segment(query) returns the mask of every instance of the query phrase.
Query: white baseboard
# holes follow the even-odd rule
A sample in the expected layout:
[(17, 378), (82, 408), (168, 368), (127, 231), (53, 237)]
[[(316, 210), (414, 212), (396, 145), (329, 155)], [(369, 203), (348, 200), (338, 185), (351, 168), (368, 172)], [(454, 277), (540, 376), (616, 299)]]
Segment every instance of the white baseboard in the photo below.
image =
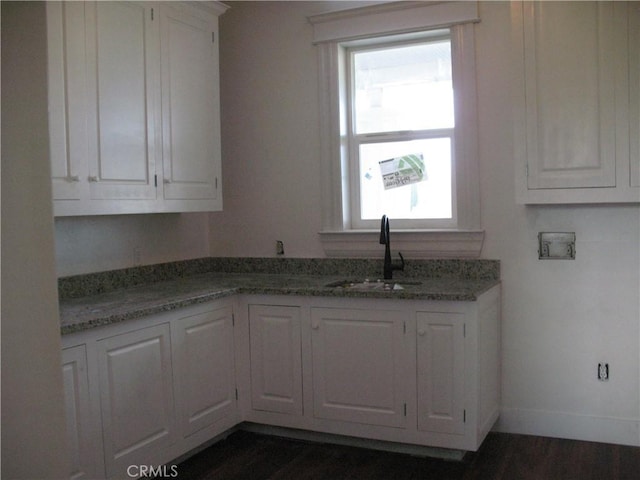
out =
[(602, 417), (569, 413), (526, 409), (502, 408), (498, 421), (492, 431), (508, 433), (542, 436), (636, 446), (640, 446), (640, 419), (609, 417)]

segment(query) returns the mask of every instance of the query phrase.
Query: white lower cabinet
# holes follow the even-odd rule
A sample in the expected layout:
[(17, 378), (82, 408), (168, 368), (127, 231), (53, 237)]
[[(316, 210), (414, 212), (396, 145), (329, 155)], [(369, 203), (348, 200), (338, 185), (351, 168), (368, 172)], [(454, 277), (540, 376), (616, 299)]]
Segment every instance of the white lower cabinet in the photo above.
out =
[(500, 312), (500, 286), (495, 286), (475, 300), (462, 302), (254, 295), (227, 298), (63, 336), (63, 366), (71, 465), (70, 478), (127, 478), (141, 466), (162, 466), (243, 422), (422, 446), (476, 451), (498, 417), (500, 398), (499, 334)]
[(191, 309), (172, 324), (172, 338), (174, 342), (174, 359), (176, 383), (176, 402), (181, 415), (179, 420), (182, 437), (188, 437), (204, 429), (233, 416), (235, 412), (235, 380), (232, 306), (224, 305), (219, 308)]
[(251, 337), (239, 354), (238, 384), (250, 391), (249, 399), (240, 397), (241, 418), (259, 424), (414, 445), (476, 451), (498, 418), (500, 397), (499, 329), (500, 317), (500, 286), (483, 293), (476, 301), (422, 301), (383, 299), (329, 298), (255, 295), (242, 298), (248, 314), (239, 321), (240, 337)]
[(254, 410), (293, 415), (303, 415), (302, 384), (302, 372), (300, 306), (249, 305), (250, 374), (251, 390), (251, 405)]
[(313, 379), (313, 414), (317, 418), (395, 427), (405, 424), (405, 411), (404, 386), (402, 382), (405, 317), (402, 312), (393, 311), (333, 308), (311, 308)]
[(71, 465), (70, 478), (132, 478), (144, 473), (146, 467), (158, 468), (238, 424), (235, 377), (235, 348), (232, 299), (224, 299), (63, 336), (63, 371)]
[(75, 480), (97, 478), (102, 469), (101, 454), (101, 436), (97, 434), (100, 430), (94, 406), (95, 402), (91, 402), (92, 394), (89, 389), (88, 365), (85, 344), (63, 349), (62, 356), (63, 381), (65, 397), (65, 407), (70, 463), (70, 478)]
[(141, 463), (154, 464), (163, 462), (163, 454), (176, 439), (170, 331), (169, 323), (154, 326), (100, 340), (97, 344), (106, 473), (108, 477), (126, 474), (127, 467)]
[(465, 417), (464, 393), (465, 367), (464, 363), (465, 347), (464, 343), (465, 315), (460, 313), (417, 312), (417, 411), (418, 417), (417, 422), (418, 430), (454, 434), (463, 434)]

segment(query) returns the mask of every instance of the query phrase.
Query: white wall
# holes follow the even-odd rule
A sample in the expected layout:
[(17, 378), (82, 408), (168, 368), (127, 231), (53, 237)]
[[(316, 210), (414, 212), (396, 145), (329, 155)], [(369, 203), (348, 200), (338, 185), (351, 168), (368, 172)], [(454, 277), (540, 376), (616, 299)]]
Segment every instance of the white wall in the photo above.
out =
[(2, 279), (1, 366), (2, 370), (1, 475), (3, 479), (64, 479), (68, 470), (68, 459), (66, 451), (66, 426), (64, 416), (57, 292), (53, 248), (53, 230), (50, 176), (48, 162), (45, 8), (43, 3), (2, 2)]
[[(510, 118), (509, 47), (509, 5), (505, 3), (482, 3), (481, 10), (483, 21), (477, 28), (478, 76), (483, 225), (487, 233), (484, 256), (502, 259), (503, 299), (503, 410), (499, 428), (510, 431), (640, 445), (639, 341), (640, 331), (640, 210), (637, 206), (527, 207), (515, 205)], [(577, 232), (576, 261), (541, 261), (537, 259), (537, 234), (540, 230)], [(598, 362), (609, 362), (611, 378), (607, 383), (596, 379)]]
[[(510, 15), (508, 2), (489, 2), (480, 4), (482, 21), (476, 28), (482, 216), (486, 237), (482, 257), (501, 259), (503, 283), (503, 411), (498, 428), (507, 431), (640, 445), (640, 210), (639, 206), (523, 207), (515, 204), (510, 88)], [(284, 240), (286, 255), (296, 257), (324, 256), (317, 232), (321, 229), (319, 171), (318, 69), (307, 16), (334, 8), (327, 2), (232, 2), (230, 10), (221, 18), (221, 62), (223, 167), (225, 211), (211, 215), (211, 254), (223, 256), (275, 256), (275, 239)], [(536, 237), (539, 231), (571, 231), (577, 233), (577, 258), (573, 261), (538, 261)], [(611, 378), (607, 383), (596, 380), (597, 362), (609, 362)]]
[(179, 214), (128, 215), (114, 216), (74, 217), (56, 218), (55, 223), (55, 250), (58, 277), (101, 271), (203, 257), (209, 256), (209, 220), (207, 214), (199, 213)]

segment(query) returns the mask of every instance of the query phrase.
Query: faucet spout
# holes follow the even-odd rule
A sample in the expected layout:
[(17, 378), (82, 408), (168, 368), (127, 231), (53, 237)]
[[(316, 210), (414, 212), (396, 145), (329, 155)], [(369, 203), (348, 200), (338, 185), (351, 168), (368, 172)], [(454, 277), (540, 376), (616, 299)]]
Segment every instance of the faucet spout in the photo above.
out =
[(404, 259), (401, 253), (399, 253), (401, 261), (401, 265), (394, 265), (391, 258), (390, 237), (390, 233), (389, 220), (387, 216), (383, 215), (381, 220), (380, 239), (380, 244), (385, 244), (385, 252), (383, 270), (383, 279), (388, 280), (392, 279), (393, 270), (404, 270)]

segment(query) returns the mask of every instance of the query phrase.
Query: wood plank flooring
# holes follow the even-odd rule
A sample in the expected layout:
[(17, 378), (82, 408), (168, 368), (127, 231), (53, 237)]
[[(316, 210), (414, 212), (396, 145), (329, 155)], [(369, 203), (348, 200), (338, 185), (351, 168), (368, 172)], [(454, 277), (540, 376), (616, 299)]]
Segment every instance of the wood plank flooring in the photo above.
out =
[(218, 443), (177, 465), (179, 480), (274, 480), (279, 479), (314, 480), (407, 480), (412, 479), (463, 480), (636, 480), (640, 479), (640, 447), (635, 447), (531, 436), (497, 433), (490, 433), (478, 452), (466, 454), (462, 461), (448, 461), (380, 451), (287, 439), (242, 431), (238, 431)]

